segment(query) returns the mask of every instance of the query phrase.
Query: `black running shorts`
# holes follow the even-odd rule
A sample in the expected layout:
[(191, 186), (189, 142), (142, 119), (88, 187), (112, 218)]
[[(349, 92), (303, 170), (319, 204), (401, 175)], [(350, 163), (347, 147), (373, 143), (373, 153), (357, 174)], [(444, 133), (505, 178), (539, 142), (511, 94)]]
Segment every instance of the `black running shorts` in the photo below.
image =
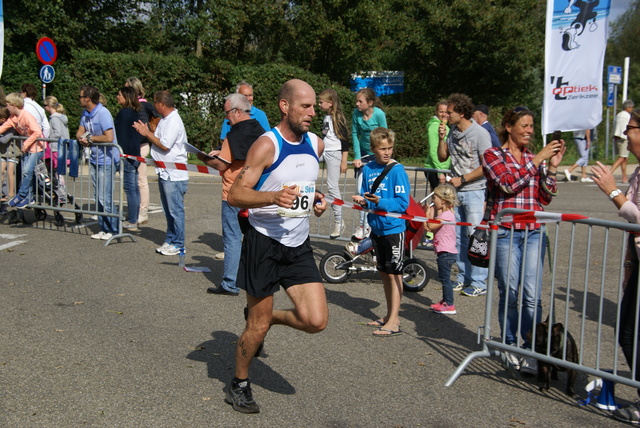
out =
[(304, 243), (297, 247), (288, 247), (256, 231), (253, 227), (249, 227), (244, 236), (241, 259), (239, 265), (237, 280), (237, 286), (245, 291), (250, 295), (256, 297), (266, 297), (272, 295), (279, 290), (280, 285), (286, 289), (294, 285), (310, 283), (321, 283), (322, 280), (315, 262), (311, 245), (308, 236)]

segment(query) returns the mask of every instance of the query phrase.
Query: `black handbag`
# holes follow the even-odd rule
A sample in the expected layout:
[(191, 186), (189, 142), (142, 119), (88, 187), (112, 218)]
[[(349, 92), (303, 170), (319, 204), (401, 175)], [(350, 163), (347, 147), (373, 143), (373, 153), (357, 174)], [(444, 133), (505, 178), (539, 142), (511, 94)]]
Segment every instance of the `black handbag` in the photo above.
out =
[[(469, 243), (467, 251), (467, 255), (469, 260), (472, 265), (485, 268), (489, 267), (490, 249), (490, 241), (491, 233), (490, 229), (477, 227), (473, 233), (469, 236)], [(484, 216), (481, 224), (486, 225), (490, 218), (491, 212), (493, 208), (494, 200), (494, 194), (491, 192), (487, 192), (486, 206)], [(504, 161), (506, 160), (504, 151), (500, 147), (500, 152)]]

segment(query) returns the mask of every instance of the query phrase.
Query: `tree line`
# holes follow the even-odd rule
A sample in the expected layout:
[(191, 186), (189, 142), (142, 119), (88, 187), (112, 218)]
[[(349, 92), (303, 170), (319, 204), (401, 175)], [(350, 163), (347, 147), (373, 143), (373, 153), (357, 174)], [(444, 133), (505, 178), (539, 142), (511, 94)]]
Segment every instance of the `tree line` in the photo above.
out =
[[(257, 105), (265, 110), (273, 122), (279, 118), (273, 99), (279, 85), (288, 77), (306, 78), (318, 90), (330, 87), (338, 88), (348, 113), (353, 107), (353, 96), (348, 90), (351, 73), (370, 70), (401, 70), (405, 72), (405, 93), (383, 97), (386, 106), (425, 107), (429, 113), (419, 113), (418, 117), (428, 116), (435, 101), (454, 92), (468, 93), (475, 102), (493, 106), (492, 122), (499, 121), (502, 109), (518, 104), (540, 111), (544, 68), (544, 23), (546, 0), (379, 0), (372, 2), (353, 0), (184, 0), (172, 1), (96, 0), (89, 2), (73, 0), (43, 2), (36, 0), (4, 0), (5, 38), (4, 70), (1, 83), (10, 91), (25, 82), (39, 83), (35, 44), (44, 35), (56, 41), (59, 51), (55, 81), (47, 88), (76, 114), (78, 85), (89, 82), (100, 88), (115, 105), (115, 93), (126, 77), (135, 75), (141, 78), (149, 90), (166, 89), (182, 94), (213, 94), (205, 111), (219, 111), (222, 96), (232, 90), (239, 79), (254, 80)], [(640, 0), (634, 0), (630, 10), (614, 25), (608, 49), (607, 64), (622, 65), (620, 57), (632, 56), (631, 97), (640, 95), (638, 79), (640, 68), (633, 58), (640, 58), (637, 41)], [(178, 99), (190, 122), (187, 126), (198, 146), (205, 148), (219, 127), (219, 118), (203, 118), (202, 98)], [(423, 141), (424, 123), (415, 123), (416, 127), (405, 126), (413, 141)]]

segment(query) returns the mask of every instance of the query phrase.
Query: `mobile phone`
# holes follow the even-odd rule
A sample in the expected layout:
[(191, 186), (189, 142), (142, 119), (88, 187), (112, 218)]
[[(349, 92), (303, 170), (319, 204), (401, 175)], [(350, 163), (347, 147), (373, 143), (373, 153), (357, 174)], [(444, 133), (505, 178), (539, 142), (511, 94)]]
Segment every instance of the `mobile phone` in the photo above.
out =
[(372, 196), (371, 193), (367, 192), (365, 192), (364, 195), (366, 197), (370, 197)]
[(558, 141), (562, 138), (561, 137), (562, 132), (560, 130), (556, 130), (555, 132), (554, 130), (552, 137), (552, 141), (554, 141), (554, 140)]

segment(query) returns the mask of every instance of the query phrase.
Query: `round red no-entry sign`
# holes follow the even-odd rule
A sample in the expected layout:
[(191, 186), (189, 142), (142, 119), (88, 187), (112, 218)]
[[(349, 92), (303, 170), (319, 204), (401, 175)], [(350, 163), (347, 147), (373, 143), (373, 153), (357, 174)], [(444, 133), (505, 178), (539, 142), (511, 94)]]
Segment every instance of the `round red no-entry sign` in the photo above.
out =
[(57, 48), (53, 40), (47, 37), (43, 37), (37, 42), (36, 49), (36, 53), (38, 58), (40, 62), (46, 65), (52, 65), (56, 61), (57, 57)]

